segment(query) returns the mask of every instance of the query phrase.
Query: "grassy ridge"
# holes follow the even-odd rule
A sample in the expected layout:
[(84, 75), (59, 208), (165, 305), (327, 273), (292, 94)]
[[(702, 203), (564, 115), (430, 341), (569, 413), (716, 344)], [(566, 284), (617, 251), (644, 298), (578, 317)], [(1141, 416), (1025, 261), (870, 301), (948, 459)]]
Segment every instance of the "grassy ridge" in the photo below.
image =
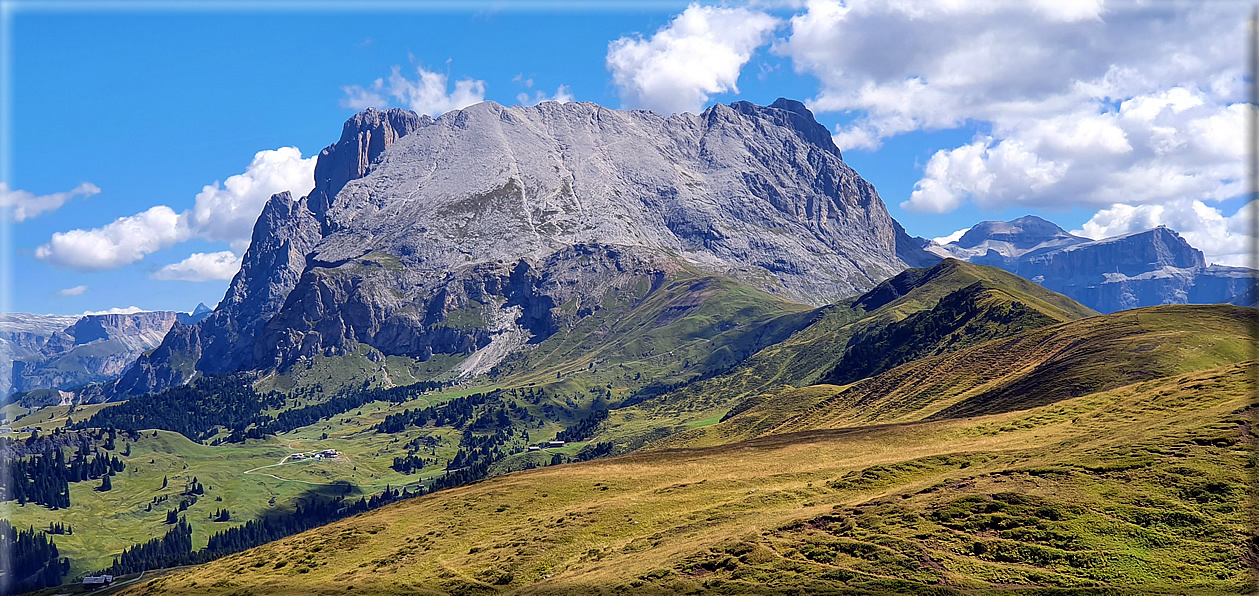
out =
[(1144, 380), (1238, 362), (1249, 357), (1249, 325), (1259, 314), (1253, 309), (1222, 305), (1214, 306), (1166, 306), (1132, 310), (1034, 330), (956, 352), (919, 360), (857, 383), (784, 423), (777, 432), (939, 418), (973, 416), (1028, 408)]
[[(624, 468), (566, 467), (534, 472), (561, 487), (572, 484), (555, 470), (591, 470), (597, 478), (556, 505), (549, 497), (523, 497), (509, 489), (508, 500), (485, 511), (477, 504), (458, 523), (482, 516), (497, 519), (528, 511), (529, 515), (506, 526), (487, 525), (490, 537), (544, 529), (561, 535), (577, 517), (543, 519), (535, 514), (555, 506), (576, 517), (603, 505), (582, 491), (621, 495), (648, 508), (626, 513), (657, 515), (661, 527), (689, 531), (697, 522), (690, 510), (711, 511), (703, 501), (659, 501), (634, 487), (700, 484), (705, 475), (675, 476), (661, 468), (702, 452), (701, 470), (716, 465), (730, 485), (751, 491), (763, 484), (799, 496), (791, 502), (741, 504), (729, 520), (768, 532), (795, 521), (798, 507), (824, 516), (809, 494), (835, 494), (847, 505), (926, 478), (963, 470), (953, 454), (978, 452), (965, 466), (997, 474), (981, 464), (1016, 461), (986, 453), (994, 440), (967, 421), (921, 422), (932, 417), (987, 416), (986, 420), (1006, 420), (1004, 412), (1112, 390), (1137, 382), (1230, 364), (1245, 358), (1244, 321), (1253, 311), (1208, 307), (1149, 309), (1100, 318), (1070, 300), (996, 269), (948, 261), (930, 269), (911, 270), (844, 304), (818, 309), (797, 306), (723, 278), (681, 274), (657, 286), (639, 284), (611, 292), (601, 307), (501, 367), (498, 386), (544, 386), (553, 392), (544, 402), (527, 406), (535, 419), (491, 468), (494, 475), (549, 463), (556, 453), (572, 458), (588, 445), (582, 440), (555, 451), (524, 452), (525, 442), (545, 441), (601, 404), (612, 404), (651, 384), (666, 387), (715, 371), (729, 371), (613, 412), (589, 442), (614, 441), (620, 448), (713, 447), (713, 451), (668, 451), (669, 457), (643, 453), (622, 487)], [(168, 467), (187, 465), (186, 476), (212, 477), (215, 494), (241, 503), (200, 502), (196, 507), (230, 507), (235, 524), (342, 481), (355, 485), (355, 495), (443, 474), (464, 433), (451, 427), (410, 427), (397, 434), (372, 433), (371, 426), (403, 408), (419, 408), (485, 388), (468, 386), (441, 391), (406, 404), (371, 403), (265, 441), (200, 449), (171, 449)], [(672, 589), (673, 581), (733, 571), (728, 563), (713, 568), (705, 558), (720, 552), (742, 561), (744, 545), (700, 553), (693, 543), (675, 543), (607, 527), (583, 539), (598, 545), (569, 553), (569, 542), (534, 545), (559, 559), (503, 551), (485, 569), (472, 551), (486, 545), (434, 546), (444, 562), (409, 584), (472, 591), (531, 586), (544, 578), (619, 546), (601, 538), (627, 536), (639, 545), (620, 554), (655, 552), (659, 545), (675, 544), (654, 564), (655, 577), (614, 576), (632, 589)], [(362, 346), (344, 358), (317, 358), (296, 374), (268, 377), (263, 384), (278, 389), (400, 384), (446, 374), (454, 362), (385, 358)], [(150, 495), (128, 487), (161, 485), (157, 470), (138, 466), (140, 478), (125, 478), (115, 501), (98, 501), (93, 493), (64, 513), (29, 507), (15, 515), (19, 524), (43, 525), (75, 515), (75, 526), (111, 512), (141, 512)], [(143, 515), (135, 523), (109, 526), (105, 539), (86, 532), (70, 550), (78, 572), (155, 533)], [(857, 349), (886, 356), (869, 369), (883, 374), (848, 385), (811, 385)], [(288, 561), (280, 577), (314, 575), (334, 549), (329, 544)], [(394, 546), (410, 563), (419, 552), (416, 541), (452, 521), (427, 510), (411, 514), (435, 519)], [(390, 469), (393, 458), (415, 450), (416, 440), (425, 444), (417, 453), (438, 461), (408, 476)], [(337, 461), (276, 464), (284, 454), (333, 447), (343, 452)], [(878, 490), (852, 493), (845, 475), (878, 476)], [(1007, 445), (1002, 427), (998, 450), (1007, 455), (1019, 442), (1048, 449), (1035, 432)], [(760, 438), (734, 446), (724, 445), (768, 434), (859, 426), (864, 428)], [(781, 470), (805, 470), (804, 489), (774, 476)], [(352, 560), (353, 569), (381, 567), (388, 554), (377, 549), (371, 561)], [(569, 579), (605, 581), (591, 567)], [(483, 500), (474, 486), (452, 490), (452, 494)], [(516, 560), (552, 566), (542, 572), (508, 563)], [(698, 492), (729, 505), (737, 494)], [(297, 401), (319, 401), (325, 394), (307, 392)], [(798, 462), (781, 458), (817, 458), (830, 461)], [(758, 541), (755, 549), (786, 550)], [(464, 507), (456, 496), (442, 508)], [(375, 534), (363, 528), (361, 539), (371, 543)], [(676, 557), (701, 567), (676, 567)], [(883, 570), (860, 577), (894, 577)], [(202, 541), (208, 528), (197, 528), (194, 539)], [(647, 524), (635, 516), (629, 526)], [(956, 582), (967, 572), (954, 569)]]
[(669, 450), (518, 473), (404, 502), (131, 588), (134, 594), (297, 594), (368, 593), (677, 593), (837, 592), (866, 593), (977, 593), (1023, 587), (1097, 587), (1120, 592), (1236, 592), (1255, 588), (1248, 575), (1246, 477), (1254, 462), (1250, 424), (1256, 410), (1245, 390), (1251, 362), (1142, 382), (1026, 410), (975, 417), (774, 435), (718, 447)]
[(1069, 321), (1097, 314), (1063, 296), (1000, 270), (949, 259), (930, 269), (911, 269), (881, 284), (866, 294), (851, 301), (822, 309), (819, 320), (786, 340), (762, 350), (729, 374), (687, 387), (672, 401), (689, 401), (698, 394), (719, 394), (731, 397), (754, 395), (769, 387), (788, 385), (800, 386), (814, 383), (839, 364), (853, 335), (867, 334), (921, 311), (933, 309), (942, 298), (978, 282), (997, 285), (1010, 298), (1028, 306), (1053, 321)]
[(613, 288), (606, 294), (600, 307), (578, 321), (574, 327), (555, 334), (500, 366), (499, 378), (514, 384), (550, 384), (565, 378), (581, 388), (609, 383), (623, 392), (652, 383), (661, 384), (686, 381), (702, 374), (727, 368), (768, 345), (781, 341), (811, 321), (813, 309), (757, 290), (734, 280), (682, 271), (654, 288), (647, 280), (626, 288)]
[[(782, 341), (762, 349), (727, 372), (707, 379), (702, 379), (633, 407), (614, 412), (604, 433), (594, 440), (616, 442), (625, 451), (685, 430), (690, 423), (727, 414), (738, 405), (794, 387), (805, 386), (825, 380), (847, 382), (923, 356), (956, 350), (975, 343), (1054, 323), (1079, 319), (1097, 314), (1065, 297), (1001, 270), (949, 259), (929, 269), (911, 269), (878, 285), (873, 291), (843, 303), (815, 310), (808, 325)], [(825, 379), (841, 365), (846, 370), (860, 368), (864, 371), (850, 379)]]

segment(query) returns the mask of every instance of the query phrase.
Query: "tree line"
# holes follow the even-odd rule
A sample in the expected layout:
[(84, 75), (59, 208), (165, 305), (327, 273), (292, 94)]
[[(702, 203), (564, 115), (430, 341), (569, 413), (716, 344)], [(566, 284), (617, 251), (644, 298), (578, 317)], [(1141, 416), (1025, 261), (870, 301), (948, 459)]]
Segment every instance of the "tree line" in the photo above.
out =
[(415, 399), (425, 392), (443, 387), (447, 383), (429, 382), (419, 382), (414, 384), (384, 389), (379, 388), (359, 390), (348, 394), (337, 396), (323, 402), (280, 412), (273, 419), (258, 424), (258, 431), (264, 434), (276, 434), (302, 428), (345, 412), (356, 409), (375, 401), (384, 401), (392, 403), (401, 403)]
[(261, 395), (253, 390), (251, 377), (243, 374), (227, 374), (203, 377), (190, 384), (130, 398), (121, 404), (101, 410), (90, 418), (75, 424), (73, 428), (112, 428), (131, 431), (150, 429), (160, 429), (178, 432), (193, 441), (202, 441), (214, 434), (220, 426), (233, 431), (239, 430), (243, 433), (249, 425), (265, 421), (264, 410), (282, 407), (285, 398), (276, 391)]
[[(382, 493), (346, 502), (345, 497), (325, 498), (315, 497), (297, 504), (293, 512), (285, 513), (273, 513), (239, 526), (225, 529), (210, 536), (206, 547), (194, 552), (191, 536), (191, 527), (184, 517), (179, 517), (164, 536), (127, 548), (103, 573), (122, 575), (169, 567), (203, 563), (382, 506), (400, 499), (424, 493), (423, 489), (413, 493), (388, 487)], [(230, 521), (230, 513), (226, 510), (218, 510), (214, 521)]]
[(400, 413), (387, 415), (385, 419), (375, 427), (378, 433), (399, 433), (410, 427), (422, 427), (431, 422), (436, 426), (449, 426), (459, 430), (476, 418), (491, 405), (495, 407), (494, 417), (478, 420), (479, 430), (502, 427), (510, 423), (510, 416), (529, 423), (535, 419), (526, 408), (516, 403), (507, 404), (508, 399), (523, 398), (537, 404), (547, 392), (542, 388), (516, 388), (512, 389), (497, 389), (452, 399), (439, 404), (413, 410), (407, 409)]
[(70, 569), (69, 559), (61, 557), (54, 541), (43, 532), (31, 528), (27, 530), (18, 530), (12, 526), (8, 520), (0, 519), (0, 551), (8, 555), (8, 566), (0, 576), (0, 594), (14, 594), (37, 590), (47, 587), (61, 584)]
[(587, 416), (581, 419), (576, 423), (557, 433), (556, 439), (563, 441), (570, 442), (586, 440), (593, 436), (600, 426), (607, 418), (609, 414), (609, 410), (600, 408), (593, 411)]
[(88, 445), (80, 445), (73, 459), (67, 463), (63, 450), (59, 447), (53, 447), (50, 451), (24, 458), (10, 459), (3, 462), (8, 472), (0, 476), (0, 502), (17, 501), (20, 506), (29, 502), (39, 504), (54, 510), (70, 507), (69, 483), (79, 482), (102, 478), (102, 486), (97, 490), (110, 490), (109, 477), (125, 469), (125, 463), (118, 457), (99, 452), (90, 455)]

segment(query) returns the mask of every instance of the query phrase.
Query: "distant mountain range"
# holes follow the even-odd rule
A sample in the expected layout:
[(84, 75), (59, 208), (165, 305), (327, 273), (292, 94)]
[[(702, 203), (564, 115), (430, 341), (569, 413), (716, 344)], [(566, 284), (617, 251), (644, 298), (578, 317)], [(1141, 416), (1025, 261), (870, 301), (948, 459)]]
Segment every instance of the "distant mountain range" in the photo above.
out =
[(1073, 235), (1047, 220), (1032, 215), (1005, 222), (987, 221), (977, 224), (957, 240), (946, 244), (927, 243), (926, 250), (943, 257), (952, 257), (974, 263), (999, 267), (1068, 296), (1100, 312), (1112, 312), (1133, 308), (1165, 304), (1203, 304), (1224, 303), (1253, 306), (1257, 296), (1246, 290), (1253, 285), (1254, 271), (1249, 268), (1207, 264), (1203, 255), (1172, 229), (1165, 227), (1098, 240)]
[(42, 389), (68, 389), (92, 383), (116, 379), (145, 351), (156, 347), (176, 323), (190, 325), (202, 320), (212, 311), (202, 303), (191, 313), (161, 311), (73, 316), (0, 313), (0, 397), (14, 393)]

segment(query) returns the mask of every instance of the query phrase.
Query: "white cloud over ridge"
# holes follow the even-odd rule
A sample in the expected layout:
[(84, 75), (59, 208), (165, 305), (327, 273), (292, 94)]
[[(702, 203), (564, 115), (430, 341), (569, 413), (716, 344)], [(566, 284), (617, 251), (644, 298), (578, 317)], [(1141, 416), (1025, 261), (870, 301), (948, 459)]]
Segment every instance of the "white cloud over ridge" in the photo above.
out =
[(86, 292), (90, 288), (86, 285), (79, 285), (73, 287), (61, 289), (56, 292), (56, 295), (61, 296), (79, 296)]
[(974, 120), (1002, 124), (1072, 112), (1084, 104), (1151, 94), (1178, 86), (1192, 85), (1221, 98), (1240, 91), (1245, 9), (1220, 3), (1109, 3), (1093, 0), (1073, 2), (992, 2), (988, 0), (881, 1), (871, 0), (809, 0), (805, 12), (792, 17), (790, 36), (775, 45), (775, 52), (791, 57), (797, 71), (818, 77), (823, 88), (809, 106), (816, 111), (853, 111), (859, 118), (840, 134), (862, 135), (872, 142), (912, 130), (953, 128)]
[(698, 113), (713, 94), (737, 90), (738, 75), (757, 48), (765, 44), (781, 21), (765, 13), (740, 7), (730, 8), (692, 4), (668, 24), (650, 37), (622, 37), (609, 43), (606, 64), (619, 91), (623, 107), (651, 109), (666, 115), (679, 112)]
[(184, 214), (192, 234), (201, 238), (229, 243), (235, 252), (242, 253), (248, 246), (254, 225), (260, 212), (272, 195), (287, 190), (295, 197), (306, 196), (314, 187), (313, 179), (316, 157), (304, 158), (296, 147), (284, 147), (279, 149), (258, 152), (243, 173), (231, 176), (222, 182), (207, 185), (196, 195), (193, 209)]
[(146, 310), (135, 306), (129, 306), (131, 307), (118, 308), (118, 307), (97, 311), (85, 311), (81, 314), (84, 316), (99, 315), (124, 314), (133, 314), (147, 312)]
[(554, 95), (548, 95), (538, 89), (531, 98), (528, 92), (521, 92), (516, 97), (518, 103), (527, 106), (533, 106), (543, 102), (550, 101), (565, 103), (573, 101), (575, 99), (567, 85), (559, 85)]
[(39, 195), (20, 189), (11, 189), (6, 182), (0, 182), (0, 208), (9, 211), (13, 220), (19, 222), (58, 209), (71, 199), (78, 196), (89, 197), (100, 193), (102, 189), (91, 183), (85, 181), (73, 189), (68, 191)]
[(200, 282), (206, 281), (229, 280), (239, 271), (241, 264), (241, 257), (231, 251), (222, 251), (213, 253), (193, 253), (189, 257), (178, 263), (167, 265), (153, 273), (151, 277), (158, 280)]
[(35, 250), (35, 257), (59, 268), (83, 271), (100, 271), (116, 269), (138, 261), (157, 251), (194, 238), (228, 243), (236, 253), (242, 253), (248, 245), (254, 223), (266, 202), (273, 194), (286, 191), (302, 197), (313, 188), (313, 173), (316, 157), (302, 158), (299, 150), (292, 146), (258, 152), (244, 172), (206, 186), (195, 196), (194, 207), (179, 214), (167, 205), (158, 205), (138, 214), (122, 217), (104, 226), (88, 230), (78, 229), (53, 234), (49, 241)]
[(910, 132), (972, 126), (982, 132), (965, 145), (934, 152), (903, 209), (947, 213), (969, 203), (993, 210), (1015, 205), (1053, 209), (1082, 208), (1100, 210), (1084, 231), (1091, 235), (1161, 223), (1178, 230), (1216, 262), (1239, 264), (1248, 236), (1235, 232), (1237, 223), (1210, 205), (1242, 194), (1245, 105), (1242, 101), (1246, 6), (1231, 3), (1062, 1), (994, 2), (987, 0), (808, 0), (773, 51), (791, 58), (797, 72), (818, 77), (821, 86), (809, 107), (818, 112), (844, 112), (853, 117), (833, 134), (840, 149), (876, 149), (887, 138)]
[(1122, 203), (1155, 204), (1186, 199), (1220, 201), (1242, 193), (1245, 105), (1214, 105), (1203, 92), (1178, 87), (1159, 93), (1123, 100), (1115, 110), (1100, 112), (1087, 110), (1019, 123), (1004, 130), (1004, 138), (985, 136), (959, 148), (937, 151), (926, 164), (923, 176), (903, 208), (932, 212), (949, 212), (968, 200), (988, 209), (1018, 204), (1039, 207), (1074, 205), (1096, 208)]
[(1095, 239), (1143, 231), (1163, 224), (1175, 230), (1194, 247), (1204, 252), (1208, 263), (1236, 266), (1251, 266), (1248, 247), (1252, 239), (1250, 227), (1251, 212), (1258, 206), (1253, 202), (1244, 206), (1231, 216), (1224, 216), (1220, 209), (1207, 205), (1201, 201), (1185, 200), (1164, 204), (1132, 205), (1117, 205), (1099, 211), (1079, 229), (1071, 233)]
[(341, 87), (345, 95), (341, 106), (357, 110), (373, 107), (383, 108), (393, 104), (436, 117), (448, 111), (460, 109), (485, 100), (486, 81), (466, 78), (455, 81), (453, 90), (449, 90), (449, 78), (447, 74), (426, 70), (423, 65), (416, 65), (416, 79), (409, 79), (403, 75), (400, 66), (394, 66), (388, 79), (377, 79), (367, 87), (356, 85)]

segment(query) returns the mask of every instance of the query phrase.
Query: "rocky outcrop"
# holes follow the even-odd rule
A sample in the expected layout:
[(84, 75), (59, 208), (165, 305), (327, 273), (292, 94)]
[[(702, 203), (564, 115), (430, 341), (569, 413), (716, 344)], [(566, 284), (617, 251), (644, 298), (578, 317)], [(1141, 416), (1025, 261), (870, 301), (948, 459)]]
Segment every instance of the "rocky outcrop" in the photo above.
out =
[(15, 362), (38, 356), (43, 345), (54, 334), (73, 324), (80, 317), (56, 315), (39, 315), (23, 313), (0, 313), (0, 396), (7, 396), (13, 392), (13, 368)]
[(1094, 241), (1072, 235), (1048, 221), (1031, 215), (1008, 222), (981, 222), (953, 243), (929, 246), (927, 250), (976, 263), (1000, 267), (1068, 296), (1102, 313), (1153, 305), (1229, 303), (1247, 305), (1255, 304), (1253, 292), (1248, 293), (1253, 272), (1245, 268), (1214, 265), (1208, 267), (1204, 255), (1173, 230), (1165, 227)]
[(316, 218), (322, 221), (337, 194), (345, 184), (366, 174), (371, 166), (382, 153), (400, 138), (434, 121), (431, 117), (400, 109), (379, 110), (370, 108), (355, 115), (344, 123), (341, 137), (338, 142), (324, 149), (317, 160), (314, 174), (316, 185), (308, 198), (309, 208)]
[[(432, 119), (399, 110), (364, 112), (347, 121), (340, 141), (319, 154), (315, 190), (303, 200), (277, 194), (261, 215), (241, 270), (213, 315), (190, 330), (178, 329), (118, 389), (132, 393), (186, 380), (191, 374), (288, 366), (304, 358), (341, 353), (363, 343), (385, 354), (426, 359), (434, 354), (475, 355), (467, 371), (482, 371), (524, 343), (561, 331), (595, 309), (609, 288), (656, 283), (684, 268), (727, 275), (796, 301), (819, 305), (863, 291), (906, 267), (939, 261), (894, 222), (873, 188), (845, 163), (826, 130), (801, 103), (783, 99), (767, 107), (744, 102), (714, 106), (700, 115), (611, 110), (588, 102), (506, 107), (488, 101)], [(176, 361), (193, 364), (175, 372)]]
[(363, 178), (348, 183), (327, 213), (327, 234), (315, 249), (308, 269), (256, 348), (257, 366), (285, 366), (297, 359), (363, 342), (387, 354), (424, 357), (431, 352), (460, 353), (485, 347), (495, 336), (484, 327), (447, 325), (447, 314), (470, 308), (520, 308), (519, 323), (537, 341), (564, 327), (568, 313), (558, 307), (575, 300), (594, 304), (618, 278), (651, 279), (683, 266), (729, 275), (797, 301), (820, 304), (862, 291), (906, 267), (898, 251), (934, 260), (913, 249), (870, 185), (845, 164), (826, 131), (800, 103), (783, 99), (768, 107), (743, 102), (714, 106), (698, 116), (615, 111), (590, 103), (504, 107), (488, 101), (442, 117), (399, 140)]

